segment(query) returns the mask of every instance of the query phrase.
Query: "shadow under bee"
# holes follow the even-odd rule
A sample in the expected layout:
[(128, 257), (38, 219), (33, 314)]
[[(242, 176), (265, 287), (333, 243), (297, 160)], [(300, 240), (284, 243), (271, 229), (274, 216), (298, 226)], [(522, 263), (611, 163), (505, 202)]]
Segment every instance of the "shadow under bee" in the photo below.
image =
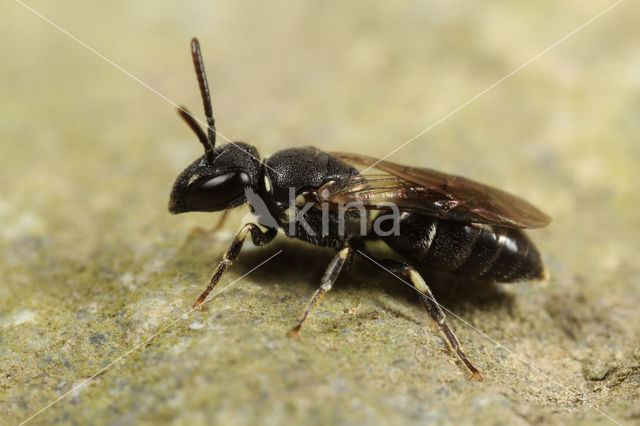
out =
[[(279, 237), (266, 247), (258, 247), (244, 251), (232, 267), (240, 275), (245, 274), (270, 256), (282, 250), (282, 253), (251, 273), (252, 280), (265, 287), (276, 285), (293, 292), (308, 295), (316, 289), (324, 271), (334, 255), (334, 251), (328, 248), (322, 249), (290, 239)], [(517, 284), (496, 284), (440, 272), (418, 265), (414, 265), (430, 286), (440, 305), (459, 315), (472, 311), (490, 309), (511, 312), (514, 301), (513, 296), (501, 287)], [(416, 306), (420, 305), (419, 293), (407, 282), (406, 278), (394, 275), (362, 256), (356, 256), (349, 270), (339, 277), (333, 290), (337, 295), (347, 289), (365, 292), (374, 300), (383, 293)], [(220, 249), (213, 248), (220, 245), (209, 236), (191, 235), (185, 241), (175, 258), (182, 259), (179, 263), (183, 265), (187, 258), (192, 264), (188, 269), (195, 271), (190, 277), (206, 278), (211, 266), (216, 263), (220, 255)], [(400, 258), (389, 250), (375, 250), (376, 254)], [(201, 263), (207, 264), (203, 270)]]

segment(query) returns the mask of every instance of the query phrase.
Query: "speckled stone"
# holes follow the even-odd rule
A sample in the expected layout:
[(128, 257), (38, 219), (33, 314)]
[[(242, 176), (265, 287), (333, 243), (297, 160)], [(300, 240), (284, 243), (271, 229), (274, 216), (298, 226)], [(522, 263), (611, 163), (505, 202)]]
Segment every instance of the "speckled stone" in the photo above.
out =
[[(554, 217), (551, 227), (529, 233), (540, 248), (551, 275), (549, 282), (490, 286), (424, 271), (468, 355), (484, 374), (484, 383), (471, 382), (413, 293), (376, 266), (360, 258), (313, 312), (297, 342), (284, 337), (316, 287), (332, 253), (280, 237), (270, 246), (248, 249), (226, 274), (219, 287), (231, 286), (210, 301), (205, 311), (188, 312), (246, 210), (234, 212), (221, 235), (193, 232), (194, 227), (212, 228), (218, 217), (213, 214), (169, 215), (166, 208), (171, 181), (202, 149), (175, 113), (173, 106), (53, 28), (14, 1), (2, 7), (0, 100), (0, 424), (18, 424), (61, 397), (30, 424), (428, 424), (609, 424), (601, 411), (627, 425), (640, 422), (640, 194), (640, 55), (637, 4), (626, 1), (397, 152), (390, 160), (461, 174), (526, 197)], [(149, 1), (97, 3), (33, 1), (30, 5), (175, 102), (201, 114), (201, 105), (189, 55), (189, 38), (199, 36), (212, 89), (218, 128), (226, 137), (253, 142), (264, 156), (281, 148), (308, 145), (382, 156), (428, 127), (609, 6), (613, 2), (415, 2), (192, 2), (168, 6)], [(253, 272), (243, 275), (280, 250), (284, 251)]]

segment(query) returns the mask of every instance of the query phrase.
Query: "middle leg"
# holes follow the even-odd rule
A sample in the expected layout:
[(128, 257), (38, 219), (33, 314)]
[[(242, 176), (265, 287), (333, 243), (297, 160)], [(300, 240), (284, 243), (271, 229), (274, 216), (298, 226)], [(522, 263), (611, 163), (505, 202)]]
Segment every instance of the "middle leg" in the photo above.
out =
[(331, 289), (341, 270), (345, 263), (350, 262), (353, 256), (353, 250), (350, 246), (345, 246), (334, 257), (328, 267), (322, 279), (320, 287), (316, 291), (309, 302), (301, 318), (295, 327), (290, 330), (287, 334), (288, 337), (299, 338), (299, 332), (303, 323), (306, 319), (311, 311), (318, 302), (322, 295)]

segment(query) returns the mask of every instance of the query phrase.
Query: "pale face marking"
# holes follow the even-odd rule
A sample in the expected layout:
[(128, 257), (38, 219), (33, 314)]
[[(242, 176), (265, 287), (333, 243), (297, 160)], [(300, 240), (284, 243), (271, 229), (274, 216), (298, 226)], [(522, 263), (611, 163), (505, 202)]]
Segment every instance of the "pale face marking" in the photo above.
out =
[(200, 178), (200, 175), (196, 174), (195, 174), (191, 176), (188, 182), (187, 186), (191, 185), (194, 182)]

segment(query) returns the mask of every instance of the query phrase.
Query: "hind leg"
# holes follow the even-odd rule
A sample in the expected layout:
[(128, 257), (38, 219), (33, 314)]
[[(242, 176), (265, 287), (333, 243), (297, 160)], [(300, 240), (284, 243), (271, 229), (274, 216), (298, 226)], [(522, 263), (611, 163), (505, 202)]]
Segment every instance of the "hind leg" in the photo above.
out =
[(431, 317), (438, 325), (444, 334), (449, 345), (471, 373), (471, 379), (482, 380), (482, 376), (478, 370), (474, 367), (468, 359), (455, 335), (446, 322), (446, 317), (427, 284), (415, 268), (403, 262), (391, 259), (381, 259), (377, 260), (359, 250), (360, 254), (382, 267), (400, 279), (399, 275), (406, 277), (414, 288), (419, 291), (421, 299), (425, 308)]

